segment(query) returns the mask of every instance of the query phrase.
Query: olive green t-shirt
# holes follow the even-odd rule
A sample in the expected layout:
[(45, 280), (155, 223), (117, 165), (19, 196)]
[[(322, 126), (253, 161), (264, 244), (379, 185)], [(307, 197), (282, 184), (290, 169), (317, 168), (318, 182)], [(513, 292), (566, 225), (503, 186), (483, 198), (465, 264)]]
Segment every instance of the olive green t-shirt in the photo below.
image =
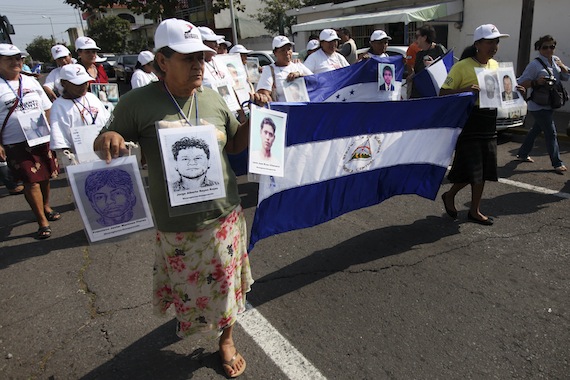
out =
[[(150, 200), (158, 230), (166, 232), (175, 232), (194, 231), (207, 226), (218, 218), (229, 214), (240, 202), (235, 174), (231, 168), (224, 148), (228, 138), (232, 138), (238, 130), (239, 123), (218, 93), (205, 87), (196, 92), (196, 104), (192, 104), (192, 98), (174, 98), (184, 113), (191, 122), (200, 119), (216, 127), (226, 194), (225, 198), (218, 199), (170, 208), (167, 186), (167, 179), (164, 172), (155, 122), (160, 121), (179, 121), (184, 120), (161, 81), (130, 91), (122, 97), (115, 108), (107, 129), (103, 128), (102, 133), (107, 130), (118, 132), (125, 140), (139, 143), (146, 158), (148, 168), (149, 190)], [(187, 112), (192, 107), (190, 116)]]

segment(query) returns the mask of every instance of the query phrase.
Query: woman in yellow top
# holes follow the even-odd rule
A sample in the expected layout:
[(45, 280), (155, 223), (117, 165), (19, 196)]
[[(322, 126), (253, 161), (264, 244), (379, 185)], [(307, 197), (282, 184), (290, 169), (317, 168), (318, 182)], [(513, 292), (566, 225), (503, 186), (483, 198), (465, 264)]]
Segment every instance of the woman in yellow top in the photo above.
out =
[[(493, 219), (482, 214), (480, 210), (480, 205), (485, 181), (498, 181), (497, 172), (496, 109), (480, 108), (477, 101), (457, 141), (452, 167), (448, 175), (448, 179), (453, 185), (450, 190), (442, 195), (443, 202), (448, 216), (457, 219), (457, 211), (454, 204), (455, 197), (458, 192), (469, 184), (471, 185), (472, 195), (471, 205), (467, 220), (484, 225), (493, 225)], [(440, 95), (445, 95), (466, 92), (472, 92), (477, 95), (480, 90), (477, 79), (475, 68), (496, 69), (499, 63), (493, 59), (497, 51), (500, 39), (509, 35), (500, 33), (498, 29), (492, 24), (478, 26), (474, 33), (474, 44), (466, 48), (459, 62), (452, 67), (440, 91)]]

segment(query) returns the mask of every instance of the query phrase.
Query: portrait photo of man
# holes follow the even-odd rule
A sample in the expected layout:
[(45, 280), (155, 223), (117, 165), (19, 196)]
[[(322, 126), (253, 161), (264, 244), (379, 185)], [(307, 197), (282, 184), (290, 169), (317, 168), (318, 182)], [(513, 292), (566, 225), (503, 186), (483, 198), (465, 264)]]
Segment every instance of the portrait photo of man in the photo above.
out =
[(172, 153), (174, 160), (174, 167), (179, 176), (178, 180), (172, 184), (172, 190), (175, 192), (186, 190), (197, 190), (201, 188), (219, 185), (218, 181), (212, 180), (207, 177), (208, 170), (210, 169), (210, 148), (207, 142), (201, 138), (193, 137), (184, 137), (172, 144)]
[(503, 86), (504, 90), (502, 93), (502, 99), (503, 101), (514, 100), (519, 98), (519, 94), (515, 91), (513, 91), (513, 85), (511, 77), (508, 75), (504, 75), (503, 78)]
[(260, 133), (261, 149), (253, 152), (253, 159), (259, 161), (272, 162), (276, 161), (275, 155), (273, 155), (271, 151), (276, 135), (276, 126), (273, 120), (269, 117), (265, 117), (262, 121), (260, 127)]
[(134, 208), (137, 202), (137, 198), (135, 194), (131, 175), (123, 169), (111, 169), (95, 171), (88, 175), (85, 181), (85, 194), (89, 200), (93, 209), (99, 216), (96, 222), (102, 226), (111, 226), (127, 222), (133, 218)]
[(382, 78), (383, 82), (379, 87), (379, 91), (394, 91), (395, 87), (393, 83), (394, 71), (392, 65), (385, 65), (382, 69)]
[(485, 94), (488, 99), (494, 99), (497, 87), (496, 78), (492, 75), (488, 74), (484, 76), (485, 90)]

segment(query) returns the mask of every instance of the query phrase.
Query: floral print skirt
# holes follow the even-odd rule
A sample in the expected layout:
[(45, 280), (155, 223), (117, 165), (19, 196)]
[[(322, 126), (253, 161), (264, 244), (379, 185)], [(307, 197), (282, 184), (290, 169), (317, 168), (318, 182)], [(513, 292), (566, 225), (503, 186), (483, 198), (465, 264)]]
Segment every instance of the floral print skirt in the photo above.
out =
[(14, 182), (22, 181), (24, 183), (36, 183), (48, 180), (57, 177), (59, 173), (58, 163), (54, 153), (50, 149), (48, 143), (38, 145), (30, 148), (26, 142), (14, 144), (8, 144), (4, 146), (8, 160), (8, 164), (12, 172)]
[(177, 321), (177, 336), (184, 338), (194, 334), (201, 333), (211, 338), (218, 338), (224, 329), (234, 324), (237, 319), (237, 315), (245, 310), (245, 293), (249, 291), (253, 282), (247, 250), (247, 230), (242, 208), (238, 206), (228, 216), (218, 219), (213, 225), (201, 230), (189, 232), (165, 232), (157, 231), (155, 263), (153, 277), (153, 304), (155, 313), (163, 315), (170, 306), (174, 304)]

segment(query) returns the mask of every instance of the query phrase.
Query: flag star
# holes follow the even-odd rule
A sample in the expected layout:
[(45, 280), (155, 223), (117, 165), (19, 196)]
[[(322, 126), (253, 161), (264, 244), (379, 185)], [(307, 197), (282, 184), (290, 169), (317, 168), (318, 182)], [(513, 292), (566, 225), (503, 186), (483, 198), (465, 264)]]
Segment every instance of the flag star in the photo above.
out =
[(340, 94), (337, 93), (336, 98), (339, 99), (340, 98)]
[(350, 95), (354, 95), (354, 92), (356, 91), (352, 90), (350, 91)]

